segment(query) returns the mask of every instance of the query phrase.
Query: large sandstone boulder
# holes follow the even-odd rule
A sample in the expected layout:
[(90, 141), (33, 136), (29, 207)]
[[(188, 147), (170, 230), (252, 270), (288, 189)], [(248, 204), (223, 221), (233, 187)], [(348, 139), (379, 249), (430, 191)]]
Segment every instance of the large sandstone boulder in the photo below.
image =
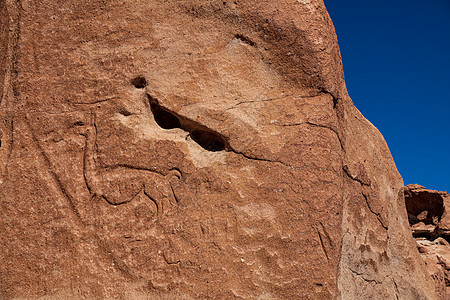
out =
[(381, 134), (356, 110), (346, 91), (335, 31), (322, 0), (240, 1), (137, 1), (58, 1), (0, 0), (0, 127), (0, 215), (0, 298), (66, 299), (91, 298), (152, 299), (228, 298), (265, 299), (435, 299), (433, 284), (423, 266), (411, 236), (402, 193), (403, 183)]

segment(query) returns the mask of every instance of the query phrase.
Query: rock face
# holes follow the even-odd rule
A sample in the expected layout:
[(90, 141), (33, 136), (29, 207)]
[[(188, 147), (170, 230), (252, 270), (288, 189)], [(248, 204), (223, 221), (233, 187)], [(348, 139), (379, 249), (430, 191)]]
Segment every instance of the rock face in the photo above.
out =
[(411, 184), (404, 187), (405, 201), (409, 220), (418, 249), (426, 264), (427, 270), (434, 280), (441, 299), (448, 299), (450, 296), (450, 218), (449, 212), (450, 208), (450, 195), (446, 192), (442, 192), (433, 190), (429, 190), (422, 186), (415, 184)]
[(0, 151), (0, 230), (1, 234), (0, 295), (2, 299), (20, 298), (185, 299), (197, 298), (296, 299), (436, 299), (435, 291), (410, 235), (402, 191), (403, 183), (381, 134), (355, 108), (346, 91), (335, 31), (322, 0), (239, 1), (137, 1), (54, 1), (0, 0), (0, 46), (1, 54)]

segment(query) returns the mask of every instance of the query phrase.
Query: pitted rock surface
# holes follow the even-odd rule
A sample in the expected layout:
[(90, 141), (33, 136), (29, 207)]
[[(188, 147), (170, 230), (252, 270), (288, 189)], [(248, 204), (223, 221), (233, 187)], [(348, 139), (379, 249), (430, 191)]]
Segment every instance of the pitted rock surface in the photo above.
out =
[(346, 92), (339, 51), (333, 26), (322, 1), (195, 1), (4, 1), (0, 1), (0, 52), (1, 97), (0, 102), (0, 230), (1, 234), (0, 295), (2, 299), (24, 298), (181, 299), (206, 298), (229, 299), (435, 299), (432, 280), (425, 271), (410, 234), (402, 191), (403, 183), (381, 134), (359, 113)]

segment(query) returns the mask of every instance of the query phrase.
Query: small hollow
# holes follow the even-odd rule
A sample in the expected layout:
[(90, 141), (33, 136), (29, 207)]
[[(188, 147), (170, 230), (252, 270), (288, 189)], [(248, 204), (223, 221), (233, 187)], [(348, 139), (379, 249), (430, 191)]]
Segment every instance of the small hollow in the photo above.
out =
[(203, 148), (206, 150), (215, 152), (217, 151), (221, 151), (225, 149), (225, 143), (223, 139), (218, 135), (214, 133), (200, 130), (195, 130), (190, 133), (191, 138)]
[(321, 283), (315, 283), (315, 285), (319, 286), (323, 286), (323, 284)]
[(155, 103), (150, 103), (152, 113), (153, 113), (155, 121), (161, 128), (166, 129), (180, 128), (181, 124), (179, 120), (176, 116), (165, 110)]
[(73, 126), (84, 126), (85, 125), (83, 121), (75, 121), (77, 122), (73, 123)]
[(237, 34), (236, 33), (235, 38), (239, 40), (243, 43), (247, 44), (251, 46), (255, 46), (257, 44), (254, 42), (249, 38), (248, 37), (241, 34)]
[(175, 114), (160, 106), (157, 99), (148, 94), (147, 95), (151, 111), (155, 121), (162, 129), (170, 129), (179, 128), (189, 133), (190, 138), (207, 151), (220, 151), (225, 150), (227, 144), (225, 138), (219, 134), (209, 130), (199, 129), (205, 127), (200, 124), (181, 118), (181, 119)]
[(145, 88), (146, 85), (147, 87), (147, 82), (145, 78), (141, 76), (135, 77), (137, 78), (132, 79), (130, 83), (134, 86), (139, 89), (141, 89)]
[(129, 111), (123, 108), (119, 110), (119, 113), (124, 116), (129, 116), (133, 114)]

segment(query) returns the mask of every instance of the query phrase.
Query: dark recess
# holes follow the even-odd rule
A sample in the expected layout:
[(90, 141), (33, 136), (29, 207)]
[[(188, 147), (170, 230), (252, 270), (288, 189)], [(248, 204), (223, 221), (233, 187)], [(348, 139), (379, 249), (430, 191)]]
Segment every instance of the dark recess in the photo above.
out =
[(168, 129), (181, 128), (181, 124), (178, 118), (174, 115), (160, 107), (154, 100), (153, 98), (149, 97), (151, 110), (154, 116), (154, 118), (156, 122), (160, 127), (164, 129)]
[(235, 38), (246, 44), (251, 45), (249, 46), (254, 46), (256, 45), (255, 42), (254, 42), (249, 38), (241, 34), (237, 34), (236, 33)]
[[(443, 200), (441, 196), (437, 194), (433, 194), (425, 192), (410, 192), (405, 194), (405, 201), (409, 222), (411, 226), (421, 221), (425, 224), (437, 224), (440, 220), (444, 212), (444, 206)], [(417, 217), (426, 210), (426, 213), (424, 217), (419, 220)]]
[(118, 112), (124, 116), (129, 116), (133, 114), (127, 110), (122, 108), (123, 109), (118, 110), (120, 111)]
[(147, 82), (145, 78), (141, 76), (139, 76), (131, 80), (131, 84), (135, 86), (136, 88), (141, 89), (145, 88), (146, 85), (147, 87)]
[(84, 126), (85, 125), (83, 121), (77, 121), (72, 125), (75, 126)]
[(204, 126), (193, 121), (177, 117), (175, 114), (160, 106), (157, 99), (149, 95), (147, 95), (152, 113), (157, 124), (164, 129), (169, 129), (180, 128), (189, 133), (191, 138), (205, 150), (215, 152), (225, 150), (226, 146), (226, 139), (219, 134), (210, 130)]
[(210, 132), (200, 130), (196, 130), (192, 132), (191, 131), (190, 135), (192, 139), (200, 145), (200, 146), (206, 150), (215, 152), (216, 151), (221, 151), (225, 149), (225, 143), (223, 139), (217, 134)]

